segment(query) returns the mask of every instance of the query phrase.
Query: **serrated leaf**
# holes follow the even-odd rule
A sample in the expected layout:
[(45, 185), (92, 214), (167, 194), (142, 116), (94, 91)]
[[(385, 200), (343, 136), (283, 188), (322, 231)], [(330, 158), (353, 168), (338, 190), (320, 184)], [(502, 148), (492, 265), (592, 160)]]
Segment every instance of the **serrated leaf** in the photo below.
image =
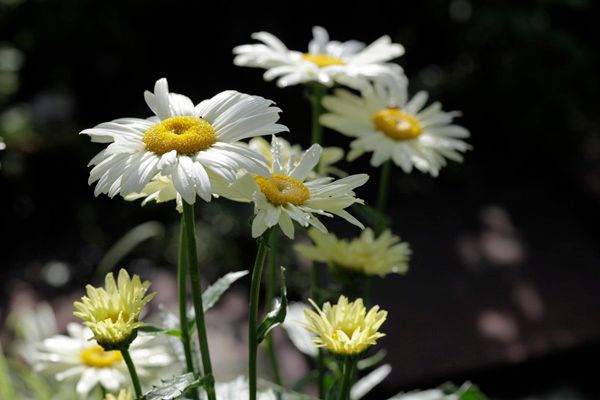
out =
[(229, 288), (232, 284), (249, 273), (248, 269), (242, 271), (232, 272), (227, 274), (220, 278), (212, 285), (205, 290), (202, 295), (203, 305), (204, 311), (211, 309), (217, 302), (220, 298)]
[[(218, 301), (221, 297), (230, 287), (233, 283), (245, 276), (250, 272), (247, 270), (228, 273), (220, 278), (212, 285), (207, 288), (202, 294), (203, 308), (205, 312), (212, 308)], [(195, 313), (193, 307), (188, 311), (188, 326), (191, 332), (195, 324)]]
[(206, 375), (200, 378), (196, 378), (193, 373), (187, 373), (182, 375), (176, 376), (166, 380), (162, 380), (159, 385), (155, 386), (149, 391), (143, 395), (142, 400), (171, 400), (176, 399), (184, 394), (186, 391), (196, 387), (202, 386), (213, 380), (212, 375)]
[(274, 305), (270, 312), (266, 316), (257, 329), (257, 343), (260, 344), (272, 329), (283, 323), (287, 314), (287, 308), (288, 304), (287, 297), (287, 291), (285, 277), (285, 268), (281, 266), (281, 294), (279, 299), (275, 299)]

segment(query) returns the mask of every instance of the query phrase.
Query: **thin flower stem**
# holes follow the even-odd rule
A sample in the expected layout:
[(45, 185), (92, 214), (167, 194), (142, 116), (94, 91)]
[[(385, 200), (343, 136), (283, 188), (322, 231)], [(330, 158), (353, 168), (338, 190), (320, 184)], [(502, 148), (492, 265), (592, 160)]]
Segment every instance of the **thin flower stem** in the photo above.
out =
[(257, 331), (257, 324), (259, 300), (261, 278), (264, 264), (267, 253), (267, 244), (269, 240), (270, 231), (266, 231), (258, 241), (258, 247), (252, 274), (250, 294), (249, 313), (249, 400), (256, 400), (257, 396), (257, 352), (258, 348)]
[[(312, 118), (311, 133), (312, 143), (322, 145), (323, 143), (323, 128), (319, 120), (320, 117), (323, 112), (322, 100), (327, 91), (327, 86), (316, 83), (309, 87), (309, 98), (311, 105), (311, 120)], [(320, 267), (317, 262), (313, 262), (311, 272), (311, 295), (313, 299), (317, 304), (321, 303), (319, 292), (320, 278)], [(318, 388), (319, 398), (324, 398), (325, 394), (325, 375), (324, 356), (323, 351), (319, 348), (317, 359), (318, 383)], [(320, 161), (316, 167), (316, 171), (320, 171)]]
[(326, 94), (327, 88), (326, 86), (319, 84), (314, 84), (308, 89), (310, 90), (309, 99), (311, 104), (312, 118), (312, 123), (311, 130), (312, 134), (311, 138), (313, 144), (323, 144), (323, 128), (319, 121), (320, 116), (323, 112), (322, 99), (325, 94)]
[(376, 236), (380, 235), (386, 227), (385, 210), (387, 205), (389, 188), (390, 179), (392, 167), (392, 164), (390, 160), (387, 160), (381, 168), (381, 173), (379, 183), (378, 194), (377, 199), (376, 208), (378, 215), (378, 219), (376, 224), (375, 231)]
[[(194, 210), (193, 206), (184, 201), (183, 204), (183, 215), (188, 255), (188, 268), (190, 276), (193, 303), (195, 311), (195, 318), (203, 367), (203, 371), (204, 375), (212, 375), (212, 368), (207, 337), (200, 281), (198, 260), (197, 256), (196, 239)], [(209, 400), (216, 400), (214, 385), (214, 381), (212, 379), (206, 384), (205, 389)]]
[(131, 358), (128, 348), (121, 348), (120, 351), (127, 366), (131, 379), (134, 389), (136, 395), (136, 399), (141, 399), (143, 394), (138, 376), (132, 359)]
[[(275, 295), (277, 275), (277, 265), (279, 242), (279, 233), (277, 229), (273, 229), (269, 239), (269, 259), (268, 270), (266, 275), (267, 279), (265, 303), (269, 308), (273, 303)], [(279, 364), (275, 348), (274, 340), (272, 332), (268, 334), (266, 340), (267, 348), (271, 365), (274, 381), (278, 386), (282, 386), (282, 381), (279, 368)]]
[(342, 376), (338, 398), (338, 400), (349, 400), (350, 390), (352, 383), (352, 378), (354, 367), (354, 361), (353, 357), (349, 356), (345, 356), (344, 358), (342, 372)]
[[(178, 284), (179, 310), (181, 337), (184, 350), (187, 371), (196, 375), (192, 354), (190, 336), (187, 317), (187, 252), (188, 254), (187, 242), (185, 236), (185, 222), (183, 216), (182, 216), (180, 224), (180, 234), (179, 238), (180, 242), (178, 258)], [(198, 400), (199, 396), (197, 388), (193, 388), (191, 392), (193, 400)]]

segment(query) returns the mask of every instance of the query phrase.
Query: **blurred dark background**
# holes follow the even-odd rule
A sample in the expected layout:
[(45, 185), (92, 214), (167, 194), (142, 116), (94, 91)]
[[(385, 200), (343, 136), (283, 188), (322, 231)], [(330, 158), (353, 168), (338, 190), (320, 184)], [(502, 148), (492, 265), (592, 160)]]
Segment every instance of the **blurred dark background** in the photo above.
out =
[[(186, 94), (196, 102), (229, 88), (274, 99), (283, 110), (282, 122), (292, 128), (286, 139), (306, 146), (310, 139), (309, 107), (300, 87), (280, 89), (262, 80), (262, 70), (233, 66), (231, 48), (251, 42), (250, 33), (265, 30), (277, 35), (290, 49), (306, 51), (313, 24), (325, 26), (333, 39), (371, 42), (385, 33), (406, 47), (406, 54), (398, 59), (410, 80), (410, 92), (426, 89), (447, 108), (464, 112), (458, 122), (471, 130), (474, 150), (467, 154), (465, 164), (450, 164), (437, 179), (417, 173), (407, 176), (395, 170), (390, 210), (395, 233), (411, 243), (414, 253), (409, 274), (375, 281), (376, 301), (391, 312), (383, 345), (394, 368), (390, 377), (370, 398), (381, 399), (399, 391), (471, 379), (493, 398), (600, 399), (595, 366), (600, 355), (600, 254), (599, 249), (600, 153), (598, 3), (590, 0), (356, 2), (174, 2), (48, 1), (0, 0), (0, 134), (7, 148), (0, 152), (0, 198), (2, 245), (0, 264), (0, 321), (25, 292), (35, 299), (68, 304), (93, 274), (106, 252), (133, 227), (148, 221), (159, 221), (163, 234), (130, 250), (121, 263), (136, 271), (175, 271), (177, 216), (171, 204), (140, 207), (139, 203), (93, 196), (86, 164), (102, 147), (77, 134), (80, 130), (119, 117), (149, 117), (142, 95), (160, 77), (168, 77), (171, 90)], [(249, 208), (220, 201), (200, 207), (201, 259), (207, 267), (206, 280), (212, 281), (225, 272), (251, 265), (255, 245), (249, 238)], [(378, 176), (365, 157), (352, 164), (341, 163), (349, 172), (369, 172), (374, 178), (358, 195), (373, 203)], [(327, 132), (326, 145), (346, 146), (349, 140), (334, 132)], [(301, 268), (296, 279), (296, 297), (302, 293)], [(332, 230), (349, 230), (346, 225), (334, 220)], [(288, 258), (293, 271), (299, 260)]]

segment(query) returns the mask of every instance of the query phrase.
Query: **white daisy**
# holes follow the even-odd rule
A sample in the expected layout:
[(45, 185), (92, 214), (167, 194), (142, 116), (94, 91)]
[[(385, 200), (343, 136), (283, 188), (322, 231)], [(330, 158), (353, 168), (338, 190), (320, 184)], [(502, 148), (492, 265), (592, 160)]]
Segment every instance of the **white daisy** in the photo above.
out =
[[(182, 213), (182, 198), (176, 190), (171, 179), (159, 174), (152, 179), (144, 188), (140, 193), (135, 193), (125, 196), (125, 200), (131, 201), (143, 198), (142, 205), (143, 206), (152, 201), (160, 203), (176, 200), (176, 210)], [(348, 174), (332, 165), (344, 158), (344, 150), (338, 147), (327, 147), (323, 149), (318, 169), (321, 176), (332, 175), (343, 177)], [(289, 162), (294, 166), (298, 164), (302, 156), (303, 152), (300, 145), (292, 145), (284, 139), (278, 138), (280, 145), (280, 154), (285, 165)], [(249, 147), (266, 159), (268, 165), (272, 165), (271, 146), (268, 141), (261, 137), (255, 137), (249, 141)], [(215, 178), (212, 182), (213, 194), (217, 196), (224, 194), (227, 198), (227, 193), (231, 194), (230, 184), (222, 179)], [(313, 179), (318, 176), (315, 171), (311, 171), (307, 179)], [(241, 171), (237, 174), (242, 175), (247, 172)]]
[(252, 96), (234, 91), (225, 91), (195, 106), (189, 98), (179, 94), (169, 93), (167, 80), (163, 78), (155, 82), (154, 93), (145, 91), (145, 101), (156, 116), (146, 119), (124, 118), (100, 124), (93, 128), (84, 130), (80, 133), (89, 135), (93, 142), (110, 143), (107, 147), (91, 160), (90, 165), (95, 165), (90, 174), (89, 183), (97, 182), (94, 194), (107, 193), (111, 198), (119, 193), (123, 196), (142, 192), (146, 185), (159, 174), (172, 179), (175, 189), (187, 203), (194, 204), (196, 195), (209, 202), (213, 193), (212, 184), (217, 178), (233, 183), (237, 169), (243, 168), (258, 174), (268, 174), (261, 157), (238, 141), (251, 137), (287, 131), (286, 127), (277, 123), (281, 109), (272, 106), (273, 102), (257, 96)]
[[(336, 163), (344, 158), (344, 150), (339, 147), (324, 147), (321, 156), (318, 168), (318, 171), (312, 171), (307, 179), (313, 179), (319, 176), (328, 176), (330, 175), (342, 177), (348, 174), (332, 165)], [(280, 154), (284, 165), (290, 162), (294, 166), (299, 163), (303, 153), (302, 147), (298, 144), (293, 145), (289, 142), (279, 137), (278, 142), (280, 146)], [(268, 141), (261, 137), (255, 137), (248, 142), (251, 149), (257, 152), (266, 159), (268, 165), (272, 165), (271, 145)]]
[(461, 139), (470, 137), (469, 131), (462, 127), (452, 123), (454, 117), (459, 116), (460, 112), (445, 112), (441, 110), (441, 103), (435, 102), (423, 109), (428, 97), (426, 92), (419, 92), (407, 103), (398, 103), (393, 100), (393, 91), (379, 84), (364, 92), (362, 98), (344, 89), (335, 90), (334, 96), (324, 96), (323, 105), (330, 112), (321, 116), (320, 120), (321, 124), (348, 136), (358, 138), (350, 144), (352, 149), (347, 156), (351, 161), (366, 152), (373, 152), (370, 164), (376, 167), (390, 159), (406, 173), (410, 173), (413, 167), (425, 173), (437, 176), (441, 168), (446, 165), (446, 159), (462, 162), (464, 157), (459, 153), (467, 151), (472, 147)]
[(318, 162), (322, 152), (321, 146), (315, 144), (304, 153), (296, 165), (289, 161), (284, 163), (281, 154), (281, 146), (278, 139), (273, 136), (272, 147), (271, 177), (255, 176), (249, 173), (241, 176), (228, 193), (222, 195), (233, 200), (248, 202), (253, 201), (255, 205), (255, 215), (252, 226), (252, 237), (259, 237), (269, 228), (278, 224), (286, 236), (293, 239), (294, 235), (293, 219), (305, 228), (311, 225), (324, 232), (328, 231), (315, 215), (332, 217), (336, 215), (363, 229), (363, 225), (344, 209), (355, 203), (363, 204), (363, 200), (356, 198), (353, 190), (368, 181), (368, 175), (364, 174), (352, 175), (338, 180), (328, 177), (305, 181)]
[[(100, 385), (108, 391), (114, 392), (128, 385), (130, 380), (127, 368), (119, 351), (106, 351), (92, 339), (93, 335), (90, 329), (76, 323), (70, 323), (67, 327), (68, 336), (60, 335), (45, 339), (40, 344), (35, 359), (34, 370), (52, 374), (58, 382), (70, 379), (77, 380), (76, 391), (82, 398), (86, 398), (96, 385)], [(148, 336), (139, 335), (131, 344), (130, 353), (141, 380), (153, 378), (152, 370), (170, 365), (174, 361), (166, 348), (162, 346), (151, 346), (149, 342), (156, 338)]]
[(388, 35), (383, 36), (368, 46), (361, 42), (352, 40), (344, 42), (330, 41), (328, 33), (323, 27), (315, 26), (313, 30), (313, 37), (308, 46), (308, 52), (302, 52), (290, 50), (275, 36), (266, 32), (253, 33), (252, 38), (263, 43), (237, 46), (232, 50), (236, 56), (233, 62), (239, 66), (263, 68), (267, 70), (264, 74), (264, 79), (269, 81), (277, 78), (277, 85), (282, 87), (311, 82), (317, 82), (327, 86), (332, 86), (335, 82), (360, 90), (364, 89), (368, 86), (370, 81), (379, 81), (387, 83), (395, 82), (405, 85), (406, 81), (402, 69), (399, 65), (386, 62), (404, 54), (404, 48), (400, 44), (392, 43)]

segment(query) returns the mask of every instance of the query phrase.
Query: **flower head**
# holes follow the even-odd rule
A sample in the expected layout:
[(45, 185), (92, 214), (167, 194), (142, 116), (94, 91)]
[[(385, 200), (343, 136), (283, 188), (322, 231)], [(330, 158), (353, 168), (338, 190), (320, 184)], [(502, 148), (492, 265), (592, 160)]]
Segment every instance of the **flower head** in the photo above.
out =
[(282, 87), (311, 82), (316, 82), (328, 86), (338, 83), (358, 90), (365, 89), (373, 80), (388, 84), (406, 85), (406, 79), (400, 66), (387, 62), (404, 54), (404, 49), (400, 44), (392, 43), (389, 36), (383, 36), (368, 46), (363, 43), (354, 40), (343, 42), (329, 40), (329, 33), (323, 28), (316, 25), (313, 29), (313, 38), (309, 43), (307, 52), (289, 50), (276, 36), (266, 32), (254, 33), (251, 37), (263, 43), (239, 46), (233, 49), (235, 56), (234, 63), (239, 66), (265, 68), (264, 80), (270, 81), (277, 78), (277, 84)]
[(356, 355), (362, 353), (369, 347), (376, 344), (378, 339), (386, 335), (378, 331), (387, 317), (387, 312), (379, 309), (376, 305), (367, 312), (361, 298), (349, 303), (347, 298), (343, 295), (339, 297), (338, 303), (332, 306), (329, 302), (324, 303), (322, 310), (313, 301), (308, 299), (317, 312), (308, 309), (304, 311), (308, 322), (305, 327), (318, 336), (313, 340), (318, 347), (322, 347), (333, 353), (343, 355)]
[[(115, 392), (128, 384), (129, 380), (128, 370), (121, 354), (118, 350), (104, 350), (93, 338), (93, 334), (91, 330), (78, 323), (68, 323), (67, 328), (67, 335), (56, 335), (45, 339), (37, 344), (37, 350), (33, 357), (33, 367), (36, 372), (49, 374), (59, 382), (76, 380), (75, 389), (81, 398), (87, 398), (89, 394), (98, 384), (108, 391)], [(131, 344), (129, 350), (140, 378), (144, 382), (150, 383), (164, 372), (164, 368), (170, 366), (174, 360), (171, 354), (165, 346), (158, 344), (156, 337), (145, 335), (139, 335)]]
[(304, 227), (312, 226), (326, 233), (326, 227), (318, 220), (317, 215), (332, 217), (336, 215), (359, 227), (365, 228), (360, 222), (344, 209), (355, 203), (363, 204), (362, 200), (355, 197), (354, 189), (364, 184), (369, 179), (367, 174), (352, 175), (338, 180), (328, 177), (306, 180), (319, 161), (322, 151), (321, 145), (314, 145), (302, 154), (299, 161), (294, 164), (292, 158), (285, 162), (282, 156), (279, 139), (273, 137), (272, 141), (270, 175), (266, 177), (243, 174), (224, 196), (236, 201), (255, 202), (255, 215), (252, 226), (252, 237), (259, 237), (269, 228), (278, 224), (286, 236), (293, 239), (294, 233), (293, 219)]
[(334, 267), (359, 272), (366, 275), (374, 275), (383, 276), (389, 273), (406, 273), (411, 252), (409, 244), (401, 241), (400, 237), (393, 235), (388, 229), (376, 238), (372, 230), (368, 228), (363, 231), (359, 237), (351, 240), (339, 239), (333, 234), (325, 234), (313, 229), (308, 230), (308, 234), (313, 241), (314, 245), (304, 245), (300, 244), (293, 246), (297, 253), (306, 258), (328, 264)]
[(261, 97), (248, 95), (234, 91), (226, 91), (196, 105), (186, 96), (170, 92), (165, 78), (157, 80), (153, 92), (145, 91), (146, 102), (155, 115), (147, 119), (123, 118), (100, 124), (93, 128), (82, 130), (82, 134), (89, 135), (94, 142), (108, 143), (107, 147), (91, 160), (90, 165), (94, 166), (90, 173), (89, 184), (96, 182), (95, 194), (105, 193), (112, 197), (118, 194), (125, 196), (146, 191), (146, 186), (161, 176), (169, 178), (173, 183), (176, 193), (189, 204), (193, 204), (197, 195), (208, 202), (215, 193), (214, 186), (222, 181), (232, 183), (235, 179), (237, 170), (243, 168), (258, 174), (268, 175), (261, 156), (238, 141), (251, 137), (271, 134), (288, 130), (285, 126), (276, 123), (279, 117), (280, 108), (272, 107), (272, 102)]
[[(342, 177), (348, 174), (332, 165), (336, 163), (344, 158), (344, 150), (339, 147), (323, 147), (317, 170), (312, 170), (307, 179), (314, 179), (318, 177), (323, 177), (332, 175)], [(282, 138), (278, 138), (280, 156), (284, 165), (288, 164), (294, 166), (298, 165), (302, 158), (303, 150), (300, 145), (294, 145)], [(258, 153), (267, 160), (267, 165), (272, 165), (273, 161), (272, 154), (272, 148), (270, 143), (262, 137), (257, 137), (249, 140), (249, 147)]]
[(87, 296), (83, 296), (81, 302), (75, 302), (74, 305), (77, 311), (73, 314), (83, 320), (85, 325), (91, 329), (94, 335), (94, 339), (106, 350), (119, 349), (129, 344), (137, 336), (137, 329), (144, 324), (138, 320), (143, 306), (153, 298), (156, 293), (146, 294), (151, 283), (147, 281), (142, 282), (137, 274), (131, 278), (125, 269), (121, 269), (118, 276), (118, 282), (116, 282), (112, 273), (107, 274), (105, 280), (105, 288), (96, 288), (90, 285), (86, 285)]
[(462, 162), (463, 158), (462, 153), (472, 148), (462, 140), (470, 136), (469, 131), (462, 127), (452, 123), (454, 117), (461, 115), (457, 112), (442, 112), (440, 103), (435, 102), (424, 108), (428, 97), (427, 92), (418, 92), (409, 102), (398, 102), (393, 99), (392, 90), (376, 84), (372, 89), (364, 91), (362, 98), (344, 89), (335, 90), (335, 96), (324, 96), (323, 105), (330, 112), (321, 116), (320, 121), (323, 125), (348, 136), (357, 138), (350, 145), (352, 149), (347, 156), (351, 161), (366, 152), (372, 152), (371, 164), (376, 167), (390, 159), (407, 173), (411, 172), (413, 167), (425, 173), (437, 176), (441, 168), (446, 165), (446, 159)]
[(133, 400), (133, 396), (132, 393), (131, 388), (126, 389), (121, 389), (119, 393), (116, 396), (110, 393), (107, 394), (104, 400)]

